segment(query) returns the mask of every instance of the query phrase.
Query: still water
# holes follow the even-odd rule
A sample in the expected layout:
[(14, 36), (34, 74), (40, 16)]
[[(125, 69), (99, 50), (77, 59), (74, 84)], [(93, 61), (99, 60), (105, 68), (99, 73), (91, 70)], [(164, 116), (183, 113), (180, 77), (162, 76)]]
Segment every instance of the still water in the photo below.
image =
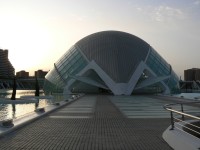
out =
[[(17, 119), (30, 114), (31, 113), (33, 113), (36, 107), (34, 103), (28, 104), (15, 104), (15, 111), (13, 111), (13, 105), (11, 104), (2, 104), (0, 101), (0, 122), (1, 120), (10, 119)], [(52, 104), (56, 102), (62, 101), (63, 99), (63, 95), (61, 94), (53, 94), (53, 98), (51, 99), (39, 99), (39, 104), (37, 108), (40, 108), (45, 107)], [(16, 98), (20, 98), (20, 96), (25, 96), (30, 95), (34, 96), (35, 92), (34, 90), (17, 90), (16, 94)], [(12, 90), (1, 90), (0, 93), (0, 99), (6, 98), (10, 98), (12, 94)], [(45, 94), (41, 91), (40, 90), (40, 95), (44, 95)]]

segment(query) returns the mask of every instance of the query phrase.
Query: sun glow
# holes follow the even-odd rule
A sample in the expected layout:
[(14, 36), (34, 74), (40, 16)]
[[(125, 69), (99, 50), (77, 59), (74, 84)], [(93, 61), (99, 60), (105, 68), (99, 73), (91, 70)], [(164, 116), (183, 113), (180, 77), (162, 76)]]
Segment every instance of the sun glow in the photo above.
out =
[(45, 56), (51, 48), (51, 45), (53, 42), (47, 27), (46, 29), (44, 25), (39, 25), (35, 23), (32, 21), (14, 16), (11, 16), (7, 15), (9, 16), (4, 16), (4, 22), (1, 26), (0, 31), (1, 36), (0, 37), (0, 48), (9, 50), (9, 58), (14, 67), (16, 71), (23, 70), (27, 70), (42, 69), (40, 65)]

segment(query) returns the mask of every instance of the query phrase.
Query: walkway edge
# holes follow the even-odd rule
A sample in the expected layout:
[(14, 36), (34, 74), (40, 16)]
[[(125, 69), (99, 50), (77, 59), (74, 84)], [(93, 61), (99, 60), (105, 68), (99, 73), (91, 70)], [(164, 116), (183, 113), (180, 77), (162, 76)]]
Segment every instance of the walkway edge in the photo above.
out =
[(61, 100), (60, 105), (52, 105), (45, 107), (45, 112), (34, 112), (30, 114), (32, 115), (28, 115), (24, 117), (14, 120), (14, 126), (11, 128), (0, 127), (0, 138), (4, 136), (9, 133), (10, 133), (27, 125), (41, 118), (46, 116), (51, 113), (63, 107), (72, 103), (80, 98), (81, 96), (74, 99), (70, 99), (70, 101), (62, 101)]
[(175, 130), (171, 130), (170, 131), (171, 127), (170, 125), (163, 133), (162, 138), (163, 136), (163, 138), (173, 149), (178, 150), (199, 150), (200, 145), (199, 141), (200, 141), (198, 138), (191, 135), (185, 132), (179, 131), (181, 130), (173, 129)]

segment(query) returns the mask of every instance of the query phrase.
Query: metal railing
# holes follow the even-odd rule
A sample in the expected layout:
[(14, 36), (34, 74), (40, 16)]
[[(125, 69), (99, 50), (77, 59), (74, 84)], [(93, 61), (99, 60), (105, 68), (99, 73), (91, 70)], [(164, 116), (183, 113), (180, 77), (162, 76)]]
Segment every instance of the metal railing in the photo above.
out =
[[(188, 105), (192, 106), (199, 105), (199, 112), (200, 110), (200, 102), (184, 102), (180, 103), (177, 103), (167, 104), (164, 106), (163, 107), (164, 109), (170, 112), (171, 120), (171, 129), (169, 130), (174, 130), (175, 128), (184, 132), (186, 132), (190, 134), (199, 138), (200, 138), (200, 117), (184, 112), (184, 105)], [(177, 110), (173, 108), (175, 106), (180, 106), (181, 109), (179, 110)]]

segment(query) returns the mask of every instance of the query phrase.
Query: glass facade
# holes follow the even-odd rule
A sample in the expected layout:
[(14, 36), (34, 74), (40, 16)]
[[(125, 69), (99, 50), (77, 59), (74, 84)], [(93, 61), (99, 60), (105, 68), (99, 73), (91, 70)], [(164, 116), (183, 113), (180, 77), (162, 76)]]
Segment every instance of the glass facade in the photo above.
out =
[[(171, 65), (166, 62), (148, 43), (137, 37), (127, 33), (116, 31), (105, 31), (101, 32), (95, 33), (84, 38), (79, 41), (66, 52), (54, 65), (54, 68), (45, 76), (44, 92), (64, 92), (64, 88), (68, 88), (65, 92), (83, 91), (92, 92), (96, 87), (97, 91), (111, 91), (115, 95), (130, 95), (131, 93), (149, 91), (162, 93), (167, 93), (172, 92), (178, 88), (178, 78), (172, 69)], [(81, 76), (76, 76), (80, 73), (83, 69)], [(87, 70), (84, 68), (88, 65)], [(103, 87), (99, 85), (104, 85)]]
[(151, 48), (148, 58), (146, 62), (147, 66), (151, 68), (151, 70), (159, 77), (172, 75), (171, 76), (169, 79), (164, 80), (165, 84), (169, 86), (170, 90), (176, 89), (177, 87), (178, 82), (178, 78), (177, 76), (172, 69), (170, 64), (167, 63), (153, 48)]
[(78, 73), (88, 64), (86, 60), (75, 46), (73, 46), (54, 64), (54, 68), (47, 74), (46, 79), (44, 86), (45, 91), (62, 92), (64, 87), (71, 78), (71, 76), (75, 76)]

